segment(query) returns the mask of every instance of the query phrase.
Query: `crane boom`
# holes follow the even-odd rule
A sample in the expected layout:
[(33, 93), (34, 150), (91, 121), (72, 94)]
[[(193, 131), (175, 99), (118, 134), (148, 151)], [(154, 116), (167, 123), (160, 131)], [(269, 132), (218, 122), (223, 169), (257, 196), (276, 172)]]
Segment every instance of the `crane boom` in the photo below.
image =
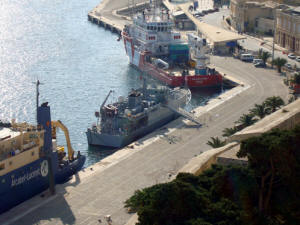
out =
[(51, 122), (53, 131), (53, 135), (55, 138), (56, 134), (56, 129), (57, 127), (61, 129), (64, 132), (67, 144), (68, 152), (68, 158), (69, 160), (73, 160), (74, 158), (74, 151), (71, 145), (70, 137), (69, 136), (69, 132), (66, 126), (59, 120), (57, 121), (53, 121)]
[(110, 95), (113, 91), (111, 89), (103, 102), (100, 107), (100, 112), (101, 110), (104, 106)]

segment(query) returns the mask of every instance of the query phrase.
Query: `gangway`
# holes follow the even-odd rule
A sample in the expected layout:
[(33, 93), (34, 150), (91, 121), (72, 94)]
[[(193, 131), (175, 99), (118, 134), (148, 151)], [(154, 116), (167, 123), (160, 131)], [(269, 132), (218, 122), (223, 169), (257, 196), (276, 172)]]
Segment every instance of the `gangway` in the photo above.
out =
[(166, 104), (165, 106), (171, 110), (176, 113), (193, 122), (198, 125), (202, 125), (201, 124), (194, 116), (194, 115), (188, 112), (180, 107), (176, 107), (176, 108), (171, 106), (171, 105)]

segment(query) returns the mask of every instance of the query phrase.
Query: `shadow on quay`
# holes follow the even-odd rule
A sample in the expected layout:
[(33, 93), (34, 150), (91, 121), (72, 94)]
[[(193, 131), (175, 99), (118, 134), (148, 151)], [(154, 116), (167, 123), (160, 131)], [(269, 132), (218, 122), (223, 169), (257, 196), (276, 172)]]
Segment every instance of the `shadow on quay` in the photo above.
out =
[(56, 194), (51, 196), (49, 189), (20, 204), (6, 212), (0, 215), (0, 225), (18, 225), (31, 224), (50, 223), (57, 224), (58, 221), (63, 224), (75, 224), (76, 220), (71, 208), (66, 199), (65, 199), (69, 194), (66, 189), (69, 187), (74, 187), (78, 185), (81, 181), (79, 175), (75, 174), (72, 179), (65, 183), (55, 186)]

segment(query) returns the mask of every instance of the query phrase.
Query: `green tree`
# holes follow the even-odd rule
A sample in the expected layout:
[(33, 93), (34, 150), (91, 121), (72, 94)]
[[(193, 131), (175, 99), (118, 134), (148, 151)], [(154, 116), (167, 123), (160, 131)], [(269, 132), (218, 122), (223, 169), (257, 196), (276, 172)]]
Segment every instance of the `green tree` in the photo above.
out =
[(207, 144), (208, 145), (214, 148), (218, 148), (224, 146), (226, 143), (225, 139), (224, 141), (221, 140), (217, 137), (211, 137), (211, 140), (208, 141)]
[[(216, 188), (215, 189), (214, 179), (225, 180), (218, 176), (225, 176), (223, 170), (231, 170), (224, 167), (215, 167), (205, 172), (201, 175), (197, 176), (187, 173), (181, 173), (177, 175), (176, 179), (168, 183), (155, 185), (151, 187), (136, 191), (134, 195), (125, 202), (125, 207), (134, 208), (138, 215), (139, 225), (151, 225), (155, 224), (160, 225), (198, 225), (227, 224), (238, 225), (243, 224), (241, 221), (242, 214), (241, 209), (236, 203), (222, 196), (217, 197), (212, 194)], [(232, 172), (231, 176), (235, 179), (236, 175)], [(248, 178), (247, 176), (243, 176), (244, 180)]]
[(234, 134), (240, 130), (236, 127), (232, 127), (234, 128), (225, 128), (223, 131), (223, 135), (221, 136), (225, 137), (228, 137)]
[(254, 115), (250, 114), (243, 114), (236, 123), (240, 125), (239, 126), (242, 128), (246, 128), (245, 127), (255, 124), (254, 123), (258, 120), (254, 118)]
[(282, 98), (278, 96), (271, 96), (273, 97), (268, 97), (264, 102), (264, 103), (268, 109), (272, 112), (274, 112), (278, 109), (285, 104)]
[(268, 115), (270, 110), (268, 109), (264, 103), (260, 105), (259, 104), (255, 104), (254, 108), (250, 110), (251, 113), (256, 116), (260, 118), (261, 119), (265, 117), (267, 115)]
[(271, 56), (271, 53), (270, 53), (267, 51), (262, 51), (260, 57), (263, 61), (264, 63), (265, 65), (267, 61)]
[[(300, 174), (299, 170), (300, 166), (300, 151), (299, 147), (300, 141), (300, 126), (291, 131), (273, 130), (258, 137), (253, 137), (246, 140), (242, 141), (240, 150), (237, 155), (239, 157), (247, 157), (250, 167), (254, 172), (256, 176), (260, 181), (259, 184), (258, 207), (260, 214), (264, 213), (269, 215), (272, 213), (270, 208), (276, 208), (276, 207), (270, 207), (272, 196), (278, 196), (277, 203), (277, 210), (280, 208), (284, 210), (283, 208), (289, 208), (292, 212), (294, 208), (290, 206), (294, 204), (299, 205), (299, 202), (293, 202), (294, 197), (300, 199), (300, 194), (299, 190), (300, 186)], [(284, 198), (290, 198), (289, 201), (284, 203)], [(281, 195), (272, 194), (274, 190)], [(280, 204), (287, 204), (281, 208)], [(300, 220), (300, 216), (298, 213), (298, 223)], [(276, 198), (273, 197), (274, 202)], [(287, 214), (291, 214), (287, 212), (284, 213)]]
[(279, 58), (274, 59), (273, 64), (276, 65), (278, 72), (281, 73), (281, 69), (283, 65), (284, 66), (287, 62), (287, 60), (283, 58), (277, 57)]

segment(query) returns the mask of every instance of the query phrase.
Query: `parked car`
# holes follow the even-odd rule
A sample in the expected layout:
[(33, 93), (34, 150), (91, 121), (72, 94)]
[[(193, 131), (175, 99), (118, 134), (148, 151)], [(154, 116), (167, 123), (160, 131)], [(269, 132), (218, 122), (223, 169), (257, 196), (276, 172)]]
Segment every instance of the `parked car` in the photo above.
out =
[(259, 67), (263, 68), (267, 66), (266, 65), (263, 61), (259, 62), (258, 62), (253, 65), (258, 68)]
[(253, 64), (262, 63), (263, 63), (263, 60), (261, 59), (256, 58), (254, 59), (253, 60)]
[(296, 56), (296, 61), (300, 62), (300, 56), (298, 56), (297, 58)]
[(251, 54), (241, 54), (240, 59), (243, 61), (248, 62), (252, 62), (254, 58), (255, 57)]
[(286, 63), (285, 66), (286, 68), (291, 69), (292, 69), (292, 65), (290, 63)]
[(194, 15), (195, 17), (199, 17), (204, 16), (204, 14), (200, 12), (195, 12)]
[(296, 55), (292, 53), (288, 54), (288, 57), (291, 59), (295, 59), (296, 57)]

